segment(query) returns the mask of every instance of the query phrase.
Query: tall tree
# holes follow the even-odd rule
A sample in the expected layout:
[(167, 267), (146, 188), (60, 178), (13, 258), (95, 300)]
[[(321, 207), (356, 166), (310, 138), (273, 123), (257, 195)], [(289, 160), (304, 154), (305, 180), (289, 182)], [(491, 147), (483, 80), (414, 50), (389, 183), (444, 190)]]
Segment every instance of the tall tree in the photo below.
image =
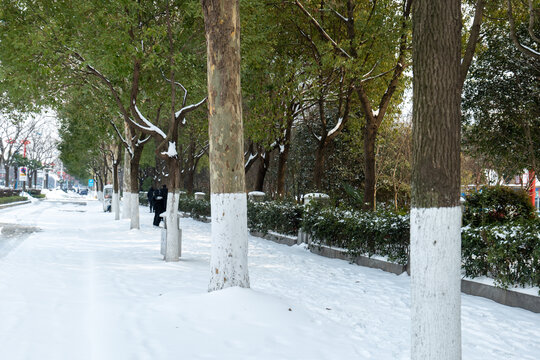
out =
[(242, 109), (240, 75), (240, 24), (238, 0), (201, 0), (204, 16), (207, 46), (208, 108), (209, 114), (211, 210), (212, 218), (212, 247), (210, 265), (211, 277), (210, 275), (209, 291), (219, 290), (231, 286), (249, 287), (249, 280), (247, 258), (248, 245), (247, 238), (247, 197), (245, 191), (245, 175), (244, 171)]
[(413, 152), (411, 230), (411, 289), (412, 359), (461, 359), (460, 286), (460, 270), (461, 260), (460, 247), (461, 209), (459, 205), (460, 177), (460, 96), (462, 84), (461, 79), (461, 16), (459, 0), (414, 0), (413, 5)]
[[(522, 173), (523, 169), (537, 170), (540, 153), (540, 81), (540, 60), (525, 55), (513, 45), (507, 34), (508, 29), (501, 23), (490, 23), (483, 40), (483, 48), (471, 70), (470, 80), (465, 84), (463, 97), (464, 117), (464, 149), (475, 158), (480, 159), (499, 174), (512, 176)], [(526, 29), (521, 28), (520, 37), (525, 37)]]

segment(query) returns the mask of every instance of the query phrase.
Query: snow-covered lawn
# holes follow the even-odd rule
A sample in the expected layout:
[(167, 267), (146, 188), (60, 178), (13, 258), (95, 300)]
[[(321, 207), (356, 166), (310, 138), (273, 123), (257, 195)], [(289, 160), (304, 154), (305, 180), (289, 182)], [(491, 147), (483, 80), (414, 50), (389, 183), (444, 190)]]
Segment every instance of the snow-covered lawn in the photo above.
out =
[[(0, 237), (0, 359), (58, 360), (195, 359), (406, 359), (410, 357), (409, 278), (317, 256), (298, 246), (288, 247), (250, 236), (249, 261), (251, 290), (237, 288), (208, 293), (210, 241), (210, 225), (182, 218), (183, 245), (181, 262), (165, 264), (159, 254), (160, 229), (152, 228), (152, 217), (147, 208), (141, 207), (141, 230), (129, 230), (129, 220), (114, 221), (114, 214), (103, 213), (99, 201), (89, 201), (87, 206), (63, 202), (41, 202), (0, 210), (0, 222), (36, 226), (43, 229), (18, 242)], [(504, 306), (482, 298), (462, 295), (463, 359), (540, 359), (540, 314)]]

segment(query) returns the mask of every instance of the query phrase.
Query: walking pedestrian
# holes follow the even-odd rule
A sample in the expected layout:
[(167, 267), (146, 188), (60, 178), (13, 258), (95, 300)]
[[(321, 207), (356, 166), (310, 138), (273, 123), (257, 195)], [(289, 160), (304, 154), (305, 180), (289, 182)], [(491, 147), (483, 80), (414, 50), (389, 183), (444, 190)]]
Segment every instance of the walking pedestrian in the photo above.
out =
[(159, 225), (162, 219), (160, 216), (165, 210), (165, 204), (163, 195), (161, 190), (155, 190), (154, 193), (154, 210), (155, 214), (154, 216), (153, 225), (159, 227)]
[(154, 209), (154, 191), (155, 191), (152, 185), (147, 193), (147, 197), (149, 205), (149, 211), (152, 213)]
[(166, 184), (163, 184), (161, 189), (164, 202), (166, 208), (167, 200), (168, 193), (168, 189), (166, 185)]

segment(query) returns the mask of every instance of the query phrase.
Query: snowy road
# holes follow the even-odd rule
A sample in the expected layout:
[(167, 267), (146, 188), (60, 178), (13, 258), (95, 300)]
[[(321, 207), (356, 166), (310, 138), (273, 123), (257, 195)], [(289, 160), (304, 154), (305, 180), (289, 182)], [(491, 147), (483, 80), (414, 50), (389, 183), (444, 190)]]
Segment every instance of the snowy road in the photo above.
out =
[[(67, 203), (42, 202), (0, 210), (0, 222), (41, 228), (0, 256), (0, 359), (12, 360), (85, 359), (107, 360), (140, 359), (390, 359), (409, 359), (409, 278), (313, 255), (300, 246), (288, 247), (250, 236), (249, 265), (252, 290), (236, 289), (207, 293), (210, 245), (210, 225), (187, 219), (181, 219), (184, 235), (182, 260), (177, 263), (164, 263), (159, 254), (160, 229), (151, 228), (152, 216), (141, 206), (141, 230), (129, 230), (129, 220), (113, 221), (114, 215), (102, 212), (99, 203), (90, 201), (87, 206)], [(462, 295), (463, 359), (540, 359), (540, 314), (504, 306), (482, 298)]]

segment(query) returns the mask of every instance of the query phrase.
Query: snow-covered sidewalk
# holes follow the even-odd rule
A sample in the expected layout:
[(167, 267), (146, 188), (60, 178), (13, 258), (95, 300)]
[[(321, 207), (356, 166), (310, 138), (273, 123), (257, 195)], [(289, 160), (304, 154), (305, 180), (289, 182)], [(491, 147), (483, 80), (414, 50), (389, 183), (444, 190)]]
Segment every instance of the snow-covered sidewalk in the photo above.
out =
[[(210, 225), (182, 218), (183, 245), (181, 262), (165, 264), (159, 254), (160, 230), (152, 227), (152, 217), (147, 208), (141, 207), (141, 230), (129, 230), (129, 220), (114, 221), (114, 215), (103, 213), (99, 202), (89, 201), (87, 206), (47, 201), (0, 210), (0, 223), (12, 223), (40, 227), (41, 231), (30, 235), (0, 258), (0, 358), (9, 360), (86, 359), (106, 360), (141, 359), (165, 360), (174, 359), (409, 359), (409, 278), (317, 256), (298, 246), (288, 247), (250, 236), (249, 258), (251, 290), (237, 288), (208, 293), (210, 241)], [(503, 306), (486, 299), (462, 295), (463, 359), (540, 359), (540, 315), (525, 310)]]

